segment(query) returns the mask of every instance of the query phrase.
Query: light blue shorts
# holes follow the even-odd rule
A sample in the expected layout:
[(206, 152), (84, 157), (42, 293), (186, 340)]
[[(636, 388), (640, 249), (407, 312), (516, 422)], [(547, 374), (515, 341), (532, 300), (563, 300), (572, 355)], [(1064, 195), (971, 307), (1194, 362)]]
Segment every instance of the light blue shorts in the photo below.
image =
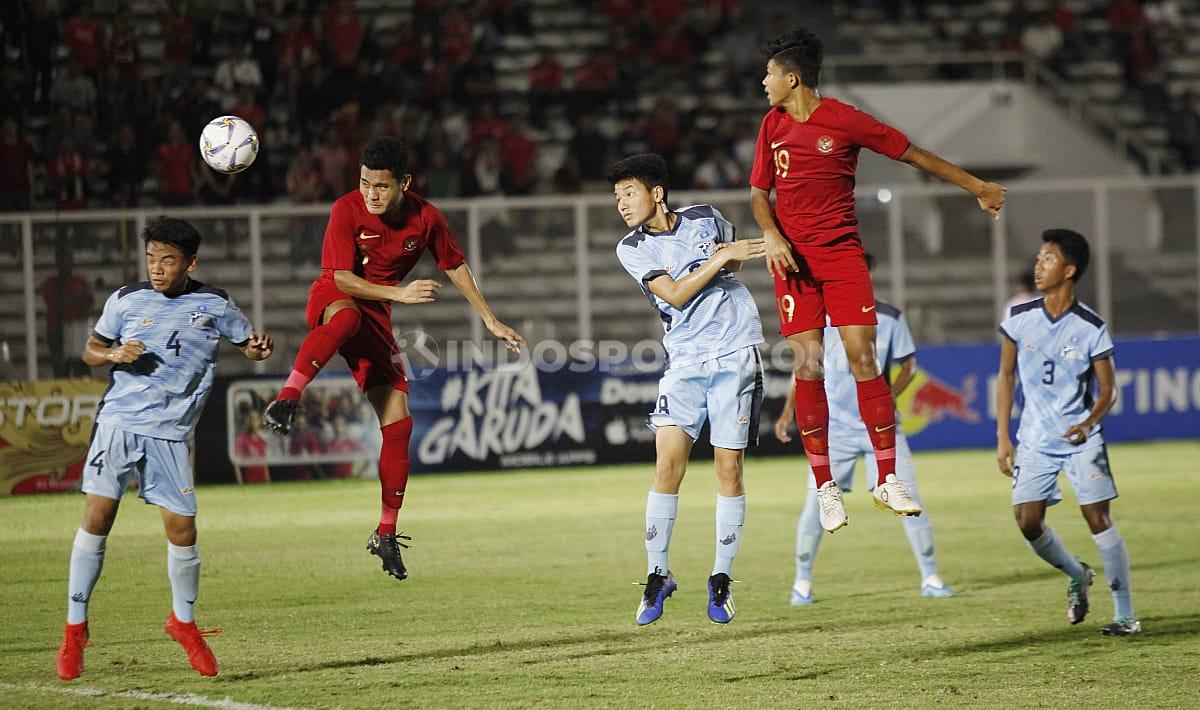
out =
[[(861, 455), (865, 463), (868, 491), (874, 491), (878, 476), (878, 466), (868, 434), (865, 430), (850, 436), (839, 436), (836, 431), (830, 432), (829, 449), (829, 457), (833, 479), (842, 491), (850, 492), (852, 488), (857, 460)], [(904, 433), (896, 432), (896, 475), (898, 479), (910, 485), (910, 492), (916, 495), (916, 475), (911, 452)], [(811, 466), (808, 470), (809, 489), (816, 489), (815, 478)]]
[(1118, 497), (1108, 460), (1106, 446), (1100, 443), (1069, 454), (1048, 454), (1035, 451), (1023, 446), (1018, 446), (1015, 460), (1012, 487), (1012, 505), (1045, 500), (1049, 506), (1062, 501), (1062, 493), (1058, 483), (1058, 475), (1060, 471), (1064, 473), (1074, 489), (1080, 506), (1111, 500)]
[(713, 446), (734, 450), (743, 450), (752, 442), (757, 444), (759, 416), (763, 397), (763, 379), (761, 358), (756, 346), (749, 346), (717, 358), (667, 370), (659, 382), (659, 395), (655, 410), (647, 417), (647, 424), (653, 431), (663, 426), (678, 426), (693, 440), (697, 439), (706, 420), (710, 422), (710, 442)]
[(196, 516), (196, 502), (188, 442), (167, 440), (122, 431), (105, 424), (96, 424), (83, 472), (82, 492), (119, 500), (134, 475), (139, 482), (139, 496), (148, 503), (159, 506), (179, 515), (191, 517)]

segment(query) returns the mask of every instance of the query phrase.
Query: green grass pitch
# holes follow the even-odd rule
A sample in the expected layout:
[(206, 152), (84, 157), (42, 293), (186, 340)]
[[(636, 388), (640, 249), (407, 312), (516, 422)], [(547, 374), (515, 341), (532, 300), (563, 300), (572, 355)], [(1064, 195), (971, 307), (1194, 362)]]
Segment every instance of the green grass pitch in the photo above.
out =
[(354, 482), (201, 488), (199, 523), (203, 569), (198, 617), (201, 626), (225, 627), (211, 642), (222, 667), (220, 677), (204, 679), (189, 668), (182, 650), (161, 631), (170, 601), (158, 512), (127, 495), (91, 606), (92, 639), (82, 679), (58, 682), (52, 667), (63, 624), (69, 547), (83, 508), (79, 495), (0, 499), (0, 707), (164, 707), (187, 700), (303, 707), (646, 706), (650, 707), (951, 706), (1196, 707), (1195, 671), (1200, 665), (1200, 573), (1196, 443), (1113, 446), (1110, 456), (1121, 494), (1113, 509), (1132, 558), (1135, 606), (1146, 628), (1140, 638), (1111, 639), (1098, 634), (1113, 612), (1097, 553), (1071, 495), (1047, 517), (1075, 554), (1098, 568), (1091, 616), (1073, 627), (1065, 619), (1065, 578), (1032, 555), (1011, 520), (1008, 482), (996, 472), (991, 451), (920, 454), (917, 461), (922, 496), (933, 518), (942, 575), (960, 594), (952, 600), (921, 599), (918, 575), (898, 519), (874, 509), (864, 489), (846, 496), (852, 525), (823, 541), (815, 579), (815, 606), (789, 608), (795, 526), (804, 490), (800, 459), (750, 459), (747, 468), (748, 516), (734, 587), (738, 616), (727, 628), (705, 619), (705, 583), (712, 560), (714, 489), (710, 462), (697, 460), (685, 482), (672, 547), (672, 568), (681, 585), (659, 623), (640, 630), (632, 622), (644, 576), (643, 505), (651, 474), (647, 465), (415, 477), (400, 525), (414, 537), (407, 582), (392, 581), (364, 549), (379, 504), (375, 483)]

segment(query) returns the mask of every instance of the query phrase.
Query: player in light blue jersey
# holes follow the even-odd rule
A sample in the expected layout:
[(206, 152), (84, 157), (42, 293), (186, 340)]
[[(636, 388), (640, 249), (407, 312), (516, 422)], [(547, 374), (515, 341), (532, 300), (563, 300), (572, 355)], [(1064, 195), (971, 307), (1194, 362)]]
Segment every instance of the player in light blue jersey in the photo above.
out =
[[(1012, 478), (1012, 502), (1017, 525), (1036, 554), (1069, 577), (1067, 618), (1073, 625), (1083, 621), (1089, 609), (1088, 590), (1094, 574), (1090, 567), (1076, 559), (1044, 521), (1047, 506), (1061, 501), (1058, 473), (1064, 472), (1076, 492), (1077, 500), (1099, 550), (1114, 602), (1114, 620), (1102, 628), (1104, 635), (1129, 636), (1142, 630), (1131, 604), (1130, 564), (1124, 541), (1110, 517), (1110, 502), (1117, 494), (1099, 424), (1114, 404), (1114, 346), (1105, 323), (1095, 312), (1075, 299), (1074, 286), (1088, 266), (1089, 248), (1086, 239), (1072, 230), (1055, 229), (1044, 232), (1035, 267), (1035, 285), (1044, 297), (1012, 308), (1000, 326), (1002, 345), (997, 395), (997, 455), (1000, 472)], [(1015, 385), (1019, 379), (1024, 397), (1015, 451), (1009, 434)]]
[(250, 360), (264, 360), (273, 352), (273, 342), (266, 334), (254, 333), (250, 323), (224, 291), (191, 279), (201, 238), (192, 224), (165, 217), (143, 231), (149, 280), (120, 289), (108, 299), (82, 357), (92, 367), (111, 365), (110, 384), (100, 403), (83, 474), (82, 492), (86, 494), (84, 518), (74, 540), (69, 569), (67, 622), (63, 641), (56, 659), (56, 670), (62, 680), (76, 679), (83, 671), (83, 649), (88, 641), (87, 608), (102, 569), (107, 536), (115, 520), (121, 495), (136, 476), (140, 498), (160, 508), (168, 542), (167, 569), (172, 591), (172, 607), (164, 630), (184, 647), (193, 668), (204, 675), (217, 675), (217, 661), (202, 637), (211, 633), (197, 628), (192, 610), (199, 590), (200, 559), (196, 547), (196, 506), (189, 442), (212, 385), (217, 347), (222, 337), (232, 341)]
[(648, 560), (647, 582), (635, 619), (640, 627), (652, 623), (662, 616), (664, 602), (677, 588), (668, 566), (668, 550), (678, 504), (678, 493), (692, 447), (707, 419), (714, 452), (717, 487), (715, 560), (709, 580), (708, 618), (715, 623), (728, 623), (736, 613), (730, 589), (733, 560), (740, 546), (746, 509), (742, 470), (744, 449), (757, 438), (758, 416), (762, 398), (762, 372), (758, 345), (764, 341), (758, 311), (749, 290), (733, 276), (744, 261), (764, 257), (763, 240), (735, 241), (734, 227), (714, 208), (704, 204), (673, 211), (667, 208), (667, 165), (659, 154), (641, 154), (619, 161), (608, 174), (620, 215), (632, 231), (617, 246), (617, 256), (662, 320), (669, 365), (660, 382), (656, 407), (647, 420), (655, 435), (657, 458), (654, 480), (647, 499), (645, 537)]
[[(876, 499), (876, 506), (887, 507), (877, 499), (884, 493), (877, 484), (877, 465), (872, 444), (859, 412), (856, 383), (838, 329), (827, 325), (824, 334), (824, 380), (829, 406), (829, 457), (834, 481), (842, 491), (851, 491), (858, 457), (863, 456), (866, 466), (868, 488)], [(938, 574), (931, 521), (920, 501), (912, 455), (897, 414), (896, 419), (896, 474), (923, 511), (919, 515), (902, 517), (905, 532), (919, 569), (922, 595), (931, 598), (952, 597), (954, 593)], [(876, 331), (876, 354), (886, 378), (894, 365), (899, 369), (890, 384), (894, 400), (908, 387), (916, 373), (916, 350), (910, 330), (900, 309), (880, 300), (875, 301), (878, 323)], [(820, 498), (811, 465), (808, 472), (808, 494), (797, 528), (796, 551), (796, 572), (791, 595), (792, 607), (812, 604), (812, 573), (823, 530), (819, 515)], [(792, 441), (789, 431), (794, 425), (794, 390), (789, 388), (785, 405), (774, 425), (776, 438), (786, 443)], [(866, 253), (868, 269), (873, 269), (875, 261), (872, 254)]]

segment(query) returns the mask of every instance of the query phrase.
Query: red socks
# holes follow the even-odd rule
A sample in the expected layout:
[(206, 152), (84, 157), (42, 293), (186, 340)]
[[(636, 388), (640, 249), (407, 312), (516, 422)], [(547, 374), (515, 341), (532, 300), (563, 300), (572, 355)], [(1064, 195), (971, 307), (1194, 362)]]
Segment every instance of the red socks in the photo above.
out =
[(895, 405), (890, 386), (881, 374), (872, 380), (857, 382), (857, 390), (860, 413), (875, 451), (878, 468), (878, 485), (886, 482), (887, 476), (894, 473), (896, 464), (895, 437), (896, 422), (895, 415)]
[(402, 504), (409, 473), (409, 445), (413, 427), (413, 420), (411, 416), (382, 427), (383, 440), (379, 463), (379, 474), (382, 496), (381, 514), (378, 530), (380, 535), (395, 534), (397, 517)]
[(832, 479), (828, 454), (828, 426), (829, 416), (827, 399), (823, 380), (807, 380), (795, 379), (795, 414), (800, 437), (814, 473), (816, 484), (818, 488)]
[(303, 390), (328, 362), (343, 344), (357, 332), (361, 321), (361, 313), (355, 308), (344, 308), (332, 316), (329, 320), (311, 331), (300, 346), (293, 368), (284, 387), (278, 395), (278, 399), (298, 401)]

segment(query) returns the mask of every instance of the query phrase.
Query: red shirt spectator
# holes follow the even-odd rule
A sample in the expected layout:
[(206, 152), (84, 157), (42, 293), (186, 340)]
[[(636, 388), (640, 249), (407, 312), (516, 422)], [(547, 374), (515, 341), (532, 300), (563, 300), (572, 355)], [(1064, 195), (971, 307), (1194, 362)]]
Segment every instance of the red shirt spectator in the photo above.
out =
[(337, 3), (326, 7), (322, 14), (322, 23), (326, 39), (332, 55), (332, 62), (335, 68), (350, 68), (356, 64), (363, 35), (363, 27), (357, 10), (353, 3), (348, 0), (341, 0)]
[(58, 153), (47, 163), (46, 173), (55, 195), (56, 207), (61, 210), (87, 209), (87, 200), (85, 187), (90, 175), (89, 161), (75, 148), (73, 139), (69, 136), (64, 136), (61, 140)]
[(136, 37), (127, 9), (117, 17), (111, 34), (106, 42), (104, 53), (106, 62), (117, 66), (122, 79), (128, 81), (137, 81), (140, 72), (139, 53)]
[(294, 15), (289, 18), (285, 27), (277, 41), (277, 53), (279, 66), (297, 65), (306, 65), (314, 61), (319, 56), (319, 48), (312, 35), (304, 25), (300, 15)]
[(669, 27), (675, 25), (685, 10), (683, 0), (651, 0), (647, 3), (648, 19), (654, 27)]
[(45, 279), (40, 288), (42, 298), (46, 305), (46, 324), (48, 333), (58, 331), (64, 322), (83, 321), (89, 317), (93, 303), (93, 293), (86, 281), (76, 274), (69, 273), (65, 274), (53, 274)]
[(1133, 28), (1144, 23), (1145, 17), (1141, 6), (1133, 0), (1116, 0), (1109, 7), (1106, 13), (1107, 19), (1112, 29), (1123, 32), (1131, 32)]
[(507, 186), (512, 192), (526, 193), (532, 188), (536, 179), (535, 168), (538, 152), (537, 144), (519, 126), (507, 132), (500, 144), (501, 156)]
[(253, 89), (246, 86), (239, 87), (238, 102), (230, 111), (233, 115), (243, 117), (261, 137), (266, 125), (266, 113), (264, 108), (256, 103)]
[(165, 62), (183, 65), (189, 64), (191, 60), (193, 29), (191, 21), (184, 13), (180, 12), (174, 7), (169, 6), (164, 11), (160, 12), (157, 18), (164, 38), (163, 53), (163, 58)]
[(164, 201), (175, 204), (188, 201), (193, 197), (194, 191), (193, 171), (195, 166), (195, 155), (196, 147), (185, 139), (182, 126), (178, 121), (173, 121), (168, 133), (168, 139), (159, 146), (155, 153), (155, 160), (158, 170), (159, 189)]
[(79, 13), (68, 21), (65, 27), (65, 37), (71, 56), (77, 60), (84, 71), (91, 73), (97, 72), (99, 64), (101, 45), (101, 28), (100, 23), (91, 17), (87, 2), (81, 6)]
[(695, 51), (690, 40), (681, 34), (677, 26), (672, 26), (667, 32), (659, 36), (652, 44), (652, 55), (658, 62), (673, 64), (687, 64), (693, 62), (695, 58)]
[(3, 122), (3, 135), (0, 139), (0, 210), (22, 210), (30, 207), (30, 174), (33, 158), (33, 150), (30, 144), (20, 132), (16, 120), (10, 117)]
[(606, 54), (594, 55), (577, 67), (573, 77), (574, 88), (578, 90), (591, 91), (603, 91), (615, 88), (618, 78), (617, 68), (611, 57)]
[(547, 50), (542, 53), (530, 70), (529, 80), (531, 92), (553, 93), (561, 90), (564, 77), (564, 69), (562, 64), (554, 54)]
[(1058, 2), (1049, 13), (1051, 20), (1065, 35), (1075, 30), (1077, 20), (1076, 15), (1066, 2)]
[(442, 60), (451, 65), (463, 63), (471, 56), (473, 49), (474, 25), (458, 8), (453, 8), (446, 13), (440, 27), (440, 33), (442, 53)]

